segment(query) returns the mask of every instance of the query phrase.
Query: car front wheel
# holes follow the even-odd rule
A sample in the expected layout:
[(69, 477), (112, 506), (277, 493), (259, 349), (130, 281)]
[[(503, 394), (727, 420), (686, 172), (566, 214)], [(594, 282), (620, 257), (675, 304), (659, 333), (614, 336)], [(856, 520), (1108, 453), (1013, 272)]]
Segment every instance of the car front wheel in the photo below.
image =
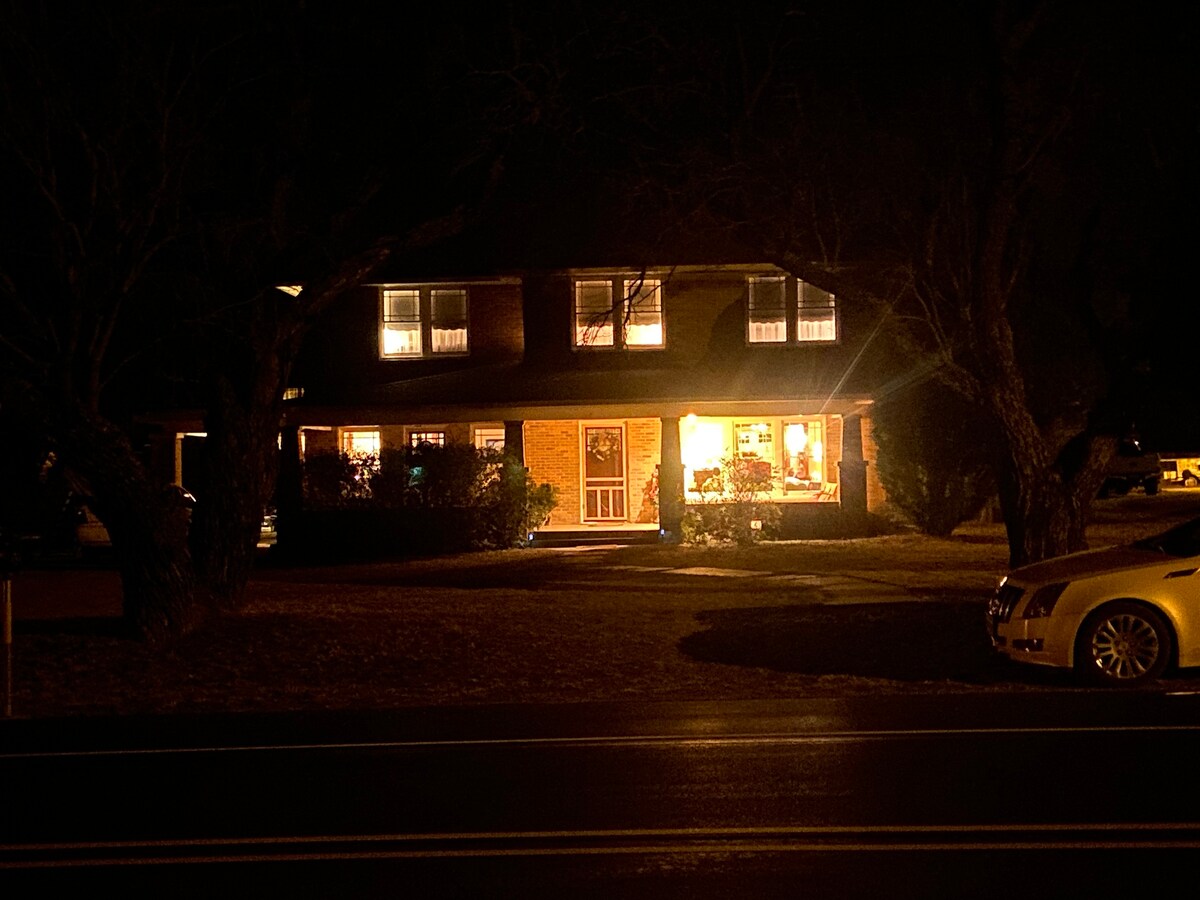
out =
[(1163, 674), (1170, 660), (1172, 648), (1171, 632), (1161, 616), (1149, 608), (1138, 603), (1116, 602), (1091, 613), (1078, 633), (1076, 646), (1076, 670), (1086, 679), (1094, 684), (1110, 686), (1132, 686), (1157, 678)]

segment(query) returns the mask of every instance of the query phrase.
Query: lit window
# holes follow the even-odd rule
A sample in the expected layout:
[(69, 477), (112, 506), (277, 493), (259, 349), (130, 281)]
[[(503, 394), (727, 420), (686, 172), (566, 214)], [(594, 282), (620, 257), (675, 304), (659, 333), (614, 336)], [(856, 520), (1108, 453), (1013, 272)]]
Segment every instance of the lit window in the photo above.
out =
[(819, 489), (824, 478), (822, 422), (818, 420), (799, 422), (786, 422), (783, 427), (784, 443), (784, 475), (785, 491), (812, 489)]
[(749, 279), (749, 342), (754, 343), (782, 343), (787, 341), (787, 322), (786, 283), (784, 277), (758, 277)]
[(381, 293), (381, 355), (385, 358), (419, 358), (441, 355), (468, 353), (467, 296), (466, 288), (417, 287), (384, 288)]
[(775, 457), (774, 431), (771, 423), (759, 422), (757, 423), (737, 423), (734, 428), (736, 453), (739, 458), (754, 458), (769, 463), (774, 463)]
[(416, 448), (422, 446), (432, 446), (441, 447), (445, 446), (446, 440), (446, 436), (444, 431), (414, 431), (409, 433), (409, 442), (411, 447)]
[(505, 445), (505, 434), (503, 428), (478, 428), (474, 430), (474, 444), (477, 449), (484, 450), (503, 450)]
[(378, 455), (380, 450), (380, 432), (376, 429), (344, 429), (341, 436), (342, 452), (348, 456), (359, 458)]
[(467, 300), (466, 291), (462, 289), (438, 289), (431, 291), (431, 319), (432, 347), (434, 353), (465, 353), (467, 349)]
[(615, 312), (612, 296), (612, 287), (609, 281), (576, 281), (575, 314), (575, 345), (582, 347), (610, 347), (614, 345), (613, 321)]
[(816, 342), (833, 342), (838, 339), (835, 295), (808, 283), (784, 276), (756, 276), (749, 278), (747, 312), (747, 341), (753, 344), (804, 344)]
[(623, 320), (626, 345), (638, 347), (661, 347), (663, 343), (662, 285), (659, 280), (639, 279), (624, 281), (625, 313)]
[(806, 282), (797, 282), (797, 340), (801, 342), (828, 342), (835, 341), (837, 337), (835, 300), (834, 295)]
[(661, 280), (636, 277), (605, 280), (579, 280), (575, 282), (575, 346), (583, 348), (660, 348), (664, 346), (664, 329)]

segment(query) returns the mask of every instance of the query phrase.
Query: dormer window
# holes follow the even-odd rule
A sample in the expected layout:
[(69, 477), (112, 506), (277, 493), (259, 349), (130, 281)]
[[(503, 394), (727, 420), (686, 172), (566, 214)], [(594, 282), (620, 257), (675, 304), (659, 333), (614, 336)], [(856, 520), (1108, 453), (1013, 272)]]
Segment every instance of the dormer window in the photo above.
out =
[(428, 286), (398, 286), (381, 289), (381, 320), (380, 337), (381, 357), (390, 359), (435, 357), (445, 355), (462, 355), (468, 353), (467, 308), (467, 289), (460, 287)]
[(788, 345), (835, 342), (838, 338), (835, 296), (813, 285), (787, 276), (754, 276), (749, 279), (747, 311), (747, 341), (752, 344)]
[(578, 279), (574, 282), (575, 300), (574, 347), (590, 349), (661, 349), (664, 345), (664, 326), (661, 279), (622, 276), (617, 278)]

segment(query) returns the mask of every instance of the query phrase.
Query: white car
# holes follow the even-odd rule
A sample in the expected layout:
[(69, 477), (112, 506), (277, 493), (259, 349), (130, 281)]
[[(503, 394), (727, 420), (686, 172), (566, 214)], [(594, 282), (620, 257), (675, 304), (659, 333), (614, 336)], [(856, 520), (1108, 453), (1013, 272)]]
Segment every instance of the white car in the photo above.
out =
[(1002, 580), (988, 607), (988, 624), (994, 647), (1011, 659), (1027, 663), (1071, 668), (1093, 684), (1131, 686), (1160, 677), (1170, 667), (1200, 666), (1200, 518), (1153, 537), (1117, 547), (1077, 553), (1015, 569)]

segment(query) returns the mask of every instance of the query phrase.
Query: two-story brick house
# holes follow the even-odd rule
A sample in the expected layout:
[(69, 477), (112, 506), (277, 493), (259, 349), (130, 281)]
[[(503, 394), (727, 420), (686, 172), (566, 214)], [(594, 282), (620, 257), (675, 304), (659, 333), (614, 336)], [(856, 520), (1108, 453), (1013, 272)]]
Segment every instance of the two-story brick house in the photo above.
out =
[(685, 506), (709, 499), (722, 459), (749, 459), (773, 474), (771, 497), (783, 511), (783, 535), (846, 533), (883, 499), (872, 469), (869, 415), (874, 379), (867, 340), (875, 325), (840, 306), (836, 297), (768, 264), (529, 271), (497, 277), (379, 280), (337, 307), (316, 334), (297, 373), (303, 396), (287, 405), (284, 450), (302, 457), (320, 451), (368, 453), (406, 444), (465, 442), (481, 447), (502, 447), (522, 460), (535, 481), (553, 484), (560, 501), (545, 530), (647, 529), (676, 534)]

